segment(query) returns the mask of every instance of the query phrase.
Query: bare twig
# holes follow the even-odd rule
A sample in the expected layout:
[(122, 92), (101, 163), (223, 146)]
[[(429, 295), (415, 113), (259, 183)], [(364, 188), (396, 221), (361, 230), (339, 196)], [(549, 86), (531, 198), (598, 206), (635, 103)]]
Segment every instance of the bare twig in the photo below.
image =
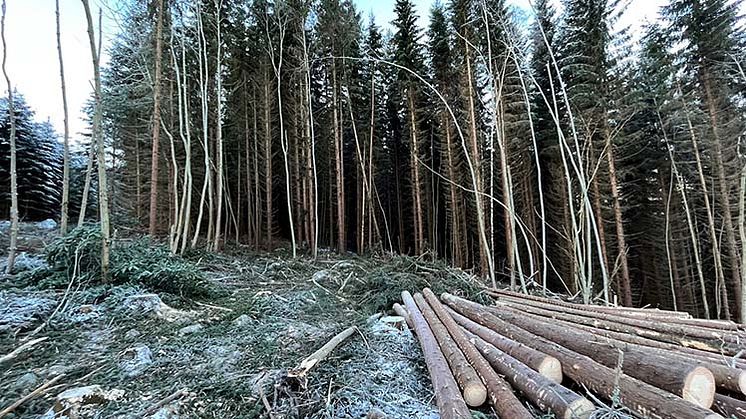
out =
[(43, 384), (33, 391), (27, 395), (18, 400), (9, 406), (0, 411), (0, 418), (2, 418), (16, 409), (17, 407), (41, 394), (45, 393), (50, 387), (58, 381), (65, 376), (65, 374), (61, 374)]

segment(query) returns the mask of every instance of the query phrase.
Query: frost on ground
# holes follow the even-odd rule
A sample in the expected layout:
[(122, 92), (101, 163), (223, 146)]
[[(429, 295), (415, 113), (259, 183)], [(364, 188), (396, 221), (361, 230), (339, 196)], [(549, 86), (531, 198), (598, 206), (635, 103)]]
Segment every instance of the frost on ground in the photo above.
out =
[[(479, 289), (472, 276), (433, 262), (403, 257), (351, 258), (290, 259), (284, 252), (266, 255), (251, 255), (234, 248), (230, 254), (195, 256), (211, 283), (211, 293), (198, 300), (162, 293), (136, 285), (105, 286), (74, 283), (69, 290), (40, 291), (31, 284), (20, 284), (12, 277), (0, 283), (0, 357), (21, 346), (23, 338), (46, 322), (33, 338), (47, 338), (0, 367), (0, 410), (51, 380), (56, 380), (45, 393), (20, 405), (10, 418), (58, 417), (95, 418), (269, 418), (270, 409), (274, 418), (438, 418), (432, 391), (418, 343), (408, 330), (382, 317), (404, 289), (460, 290), (473, 298)], [(359, 330), (309, 373), (307, 383), (288, 379), (286, 372), (349, 325)]]

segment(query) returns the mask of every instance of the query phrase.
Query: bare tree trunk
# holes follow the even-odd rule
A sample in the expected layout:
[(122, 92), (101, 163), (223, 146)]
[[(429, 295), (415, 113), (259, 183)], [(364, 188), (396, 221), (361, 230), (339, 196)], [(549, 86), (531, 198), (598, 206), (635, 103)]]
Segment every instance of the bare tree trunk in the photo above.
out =
[(60, 230), (62, 235), (66, 234), (68, 226), (68, 214), (70, 181), (70, 167), (69, 130), (69, 119), (64, 69), (61, 41), (60, 26), (60, 15), (59, 0), (55, 0), (56, 12), (56, 33), (58, 54), (60, 66), (60, 73), (64, 120), (64, 141), (63, 164), (63, 184), (61, 209)]
[(265, 25), (270, 58), (276, 78), (276, 90), (278, 107), (280, 140), (283, 156), (285, 175), (286, 196), (288, 217), (288, 222), (291, 235), (292, 255), (294, 259), (297, 255), (297, 249), (295, 233), (295, 226), (292, 207), (291, 179), (290, 175), (288, 151), (289, 141), (284, 119), (284, 112), (282, 98), (282, 71), (285, 35), (287, 22), (282, 20), (281, 13), (277, 5), (274, 13), (277, 21), (279, 34), (278, 55), (277, 61), (275, 61), (275, 51), (270, 34), (270, 29), (268, 19)]
[[(105, 149), (102, 128), (101, 91), (101, 80), (99, 67), (100, 63), (100, 52), (97, 50), (91, 13), (88, 0), (82, 0), (84, 6), (88, 27), (88, 33), (90, 44), (94, 74), (94, 95), (93, 140), (96, 144), (98, 168), (99, 186), (98, 190), (99, 204), (99, 213), (101, 226), (102, 240), (101, 266), (103, 282), (108, 282), (109, 278), (110, 230), (109, 210), (108, 201), (108, 191), (105, 156)], [(99, 26), (101, 19), (101, 13), (99, 10)]]
[(319, 223), (318, 220), (318, 179), (316, 161), (316, 153), (315, 138), (311, 91), (311, 77), (305, 28), (305, 21), (304, 26), (301, 28), (304, 54), (305, 78), (305, 95), (307, 102), (308, 111), (307, 124), (307, 133), (310, 138), (310, 151), (309, 155), (313, 181), (312, 198), (310, 208), (310, 222), (312, 231), (311, 238), (311, 246), (313, 257), (315, 260), (318, 255)]
[(152, 129), (152, 144), (150, 198), (149, 225), (149, 235), (155, 236), (157, 229), (158, 180), (159, 170), (159, 147), (160, 129), (161, 81), (162, 49), (163, 5), (163, 0), (154, 0), (156, 7), (156, 33), (154, 81), (153, 94), (154, 108), (153, 106)]
[[(632, 306), (632, 299), (629, 270), (628, 266), (627, 253), (622, 211), (621, 206), (617, 179), (613, 146), (611, 142), (611, 136), (607, 129), (605, 133), (606, 141), (606, 150), (610, 184), (615, 219), (617, 242), (621, 272), (620, 285), (620, 290), (622, 294), (623, 305), (628, 307)], [(599, 226), (603, 223), (600, 218), (598, 221)]]
[(216, 14), (216, 24), (215, 22), (217, 40), (216, 67), (215, 71), (216, 93), (216, 135), (217, 161), (216, 170), (217, 178), (216, 182), (217, 194), (216, 199), (217, 203), (216, 213), (215, 232), (212, 246), (213, 250), (219, 250), (221, 237), (221, 223), (223, 208), (223, 196), (224, 188), (223, 181), (224, 161), (223, 152), (222, 111), (222, 55), (221, 18), (222, 0), (215, 0)]
[(271, 123), (269, 83), (269, 77), (265, 71), (265, 89), (264, 93), (265, 107), (264, 123), (265, 125), (265, 177), (266, 215), (266, 229), (267, 233), (266, 238), (267, 248), (272, 250), (273, 232), (273, 196), (272, 159), (272, 146)]
[(16, 256), (19, 218), (18, 209), (17, 166), (16, 133), (15, 114), (12, 84), (8, 75), (6, 64), (7, 60), (7, 44), (5, 34), (6, 2), (2, 0), (2, 18), (0, 21), (0, 33), (2, 38), (3, 50), (3, 56), (2, 67), (8, 90), (8, 114), (10, 122), (10, 173), (11, 183), (10, 187), (11, 195), (11, 200), (10, 219), (11, 223), (10, 232), (10, 240), (8, 252), (7, 264), (5, 273), (10, 274), (13, 269)]
[(343, 151), (342, 136), (340, 124), (339, 107), (340, 98), (338, 92), (338, 85), (336, 65), (336, 60), (332, 59), (332, 77), (333, 101), (332, 106), (334, 130), (334, 143), (335, 163), (336, 185), (337, 213), (337, 229), (338, 237), (337, 236), (338, 253), (346, 253), (346, 226), (345, 221), (346, 217), (345, 206), (344, 174)]
[(408, 110), (410, 122), (411, 158), (411, 167), (413, 179), (413, 183), (412, 187), (413, 191), (414, 215), (415, 225), (415, 256), (422, 255), (424, 242), (424, 229), (422, 211), (422, 187), (420, 177), (420, 164), (419, 141), (417, 133), (417, 123), (415, 111), (414, 93), (410, 84), (408, 95)]

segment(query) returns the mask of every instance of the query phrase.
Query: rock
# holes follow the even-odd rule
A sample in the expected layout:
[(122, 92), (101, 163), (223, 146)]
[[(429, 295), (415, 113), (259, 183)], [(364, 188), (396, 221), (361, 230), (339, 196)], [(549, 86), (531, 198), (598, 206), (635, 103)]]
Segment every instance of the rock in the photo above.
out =
[(57, 222), (52, 219), (46, 219), (46, 220), (39, 222), (36, 223), (36, 227), (40, 229), (50, 230), (58, 228), (57, 227)]
[(132, 314), (155, 317), (164, 319), (169, 322), (181, 321), (190, 318), (193, 314), (179, 310), (173, 308), (164, 303), (157, 294), (139, 294), (128, 296), (123, 300), (121, 310)]
[(314, 273), (312, 277), (312, 281), (314, 282), (321, 283), (325, 282), (326, 280), (330, 278), (330, 273), (326, 270), (322, 270)]
[(134, 339), (140, 336), (142, 334), (136, 329), (129, 329), (125, 334), (125, 338), (128, 339)]
[(179, 412), (179, 408), (173, 405), (169, 405), (161, 408), (152, 415), (148, 417), (151, 419), (180, 419)]
[[(108, 392), (103, 390), (101, 386), (97, 385), (73, 388), (60, 393), (56, 398), (54, 405), (52, 409), (56, 416), (52, 417), (63, 418), (78, 419), (87, 411), (95, 410), (100, 406), (105, 404), (112, 400), (115, 400), (123, 396), (123, 391), (115, 389)], [(58, 415), (63, 414), (63, 416)]]
[(189, 334), (193, 334), (198, 332), (204, 328), (201, 324), (195, 324), (193, 325), (187, 326), (180, 329), (178, 332), (179, 335), (182, 336)]
[(385, 413), (378, 409), (374, 408), (370, 410), (366, 416), (366, 419), (387, 419), (388, 417)]
[(14, 388), (20, 390), (24, 390), (32, 388), (36, 386), (38, 382), (38, 376), (32, 372), (27, 372), (21, 376), (16, 380), (14, 384)]
[(81, 313), (85, 314), (93, 312), (95, 310), (95, 306), (94, 306), (90, 304), (85, 304), (78, 307), (78, 312)]
[(127, 377), (135, 377), (141, 375), (153, 363), (151, 350), (146, 345), (138, 345), (124, 351), (121, 358), (119, 365), (122, 370)]
[(251, 319), (248, 315), (244, 314), (240, 315), (240, 316), (233, 320), (233, 324), (239, 327), (243, 327), (247, 326), (251, 324)]

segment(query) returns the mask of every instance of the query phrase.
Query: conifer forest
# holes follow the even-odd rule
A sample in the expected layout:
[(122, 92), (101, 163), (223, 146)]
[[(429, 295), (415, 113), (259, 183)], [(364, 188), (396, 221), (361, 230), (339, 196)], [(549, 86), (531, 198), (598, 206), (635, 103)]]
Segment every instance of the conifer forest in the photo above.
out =
[[(54, 0), (36, 13), (56, 16), (55, 67), (42, 70), (62, 88), (53, 95), (64, 130), (38, 116), (9, 69), (10, 51), (26, 48), (5, 31), (22, 0), (2, 0), (2, 97), (0, 101), (0, 221), (0, 247), (5, 251), (0, 280), (0, 418), (296, 418), (516, 418), (746, 418), (746, 3), (740, 0), (662, 0), (656, 15), (640, 23), (637, 0), (392, 0), (391, 22), (369, 11), (375, 2), (351, 0)], [(70, 65), (63, 57), (65, 31), (85, 41), (85, 67), (91, 71), (83, 133), (69, 127), (78, 110), (68, 105)], [(61, 10), (85, 17), (77, 28), (60, 19)]]

